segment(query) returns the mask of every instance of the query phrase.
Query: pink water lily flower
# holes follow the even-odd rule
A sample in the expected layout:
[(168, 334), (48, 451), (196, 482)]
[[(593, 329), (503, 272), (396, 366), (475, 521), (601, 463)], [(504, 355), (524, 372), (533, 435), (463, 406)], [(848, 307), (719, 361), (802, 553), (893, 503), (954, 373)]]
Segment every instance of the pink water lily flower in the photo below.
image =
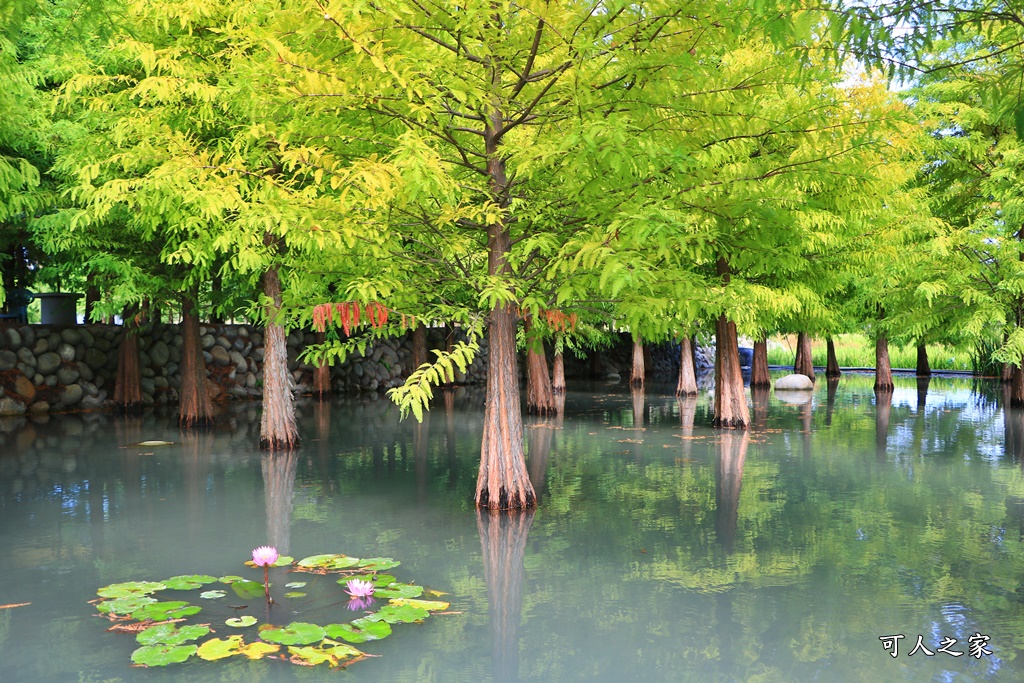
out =
[(252, 550), (252, 560), (255, 565), (259, 566), (268, 567), (272, 565), (278, 560), (279, 555), (275, 547), (262, 546)]
[(374, 592), (374, 587), (372, 582), (358, 579), (354, 579), (347, 582), (347, 589), (345, 592), (354, 598), (368, 598), (372, 596)]

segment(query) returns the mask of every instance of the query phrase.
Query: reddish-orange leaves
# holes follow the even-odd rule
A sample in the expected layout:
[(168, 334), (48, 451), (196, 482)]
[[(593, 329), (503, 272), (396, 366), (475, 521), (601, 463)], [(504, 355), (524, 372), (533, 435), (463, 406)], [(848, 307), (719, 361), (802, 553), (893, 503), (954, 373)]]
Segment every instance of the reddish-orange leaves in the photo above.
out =
[(337, 324), (341, 326), (346, 336), (350, 334), (352, 329), (357, 328), (363, 315), (374, 329), (379, 329), (386, 324), (388, 317), (388, 309), (379, 303), (373, 302), (366, 304), (361, 308), (359, 302), (342, 302), (340, 303), (328, 303), (316, 305), (313, 310), (313, 328), (318, 332), (323, 332), (329, 324), (335, 324), (335, 316), (337, 320)]
[(550, 328), (565, 333), (568, 327), (574, 332), (577, 322), (577, 315), (574, 313), (567, 315), (563, 312), (558, 310), (550, 309), (540, 311)]

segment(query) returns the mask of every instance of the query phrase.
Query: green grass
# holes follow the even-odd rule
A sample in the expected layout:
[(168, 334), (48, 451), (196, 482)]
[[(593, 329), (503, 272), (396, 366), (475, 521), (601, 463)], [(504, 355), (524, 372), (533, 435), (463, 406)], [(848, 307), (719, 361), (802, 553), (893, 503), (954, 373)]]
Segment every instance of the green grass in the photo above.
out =
[[(840, 367), (874, 367), (875, 360), (874, 342), (861, 334), (848, 334), (835, 337), (836, 354)], [(933, 370), (953, 370), (972, 371), (971, 351), (939, 344), (928, 346), (928, 354), (930, 365)], [(795, 358), (796, 335), (772, 337), (768, 343), (768, 360), (771, 365), (793, 365)], [(916, 369), (916, 347), (910, 345), (902, 347), (890, 343), (889, 350), (891, 366), (895, 369)], [(826, 365), (827, 348), (825, 339), (813, 341), (812, 348), (813, 363), (816, 367)]]

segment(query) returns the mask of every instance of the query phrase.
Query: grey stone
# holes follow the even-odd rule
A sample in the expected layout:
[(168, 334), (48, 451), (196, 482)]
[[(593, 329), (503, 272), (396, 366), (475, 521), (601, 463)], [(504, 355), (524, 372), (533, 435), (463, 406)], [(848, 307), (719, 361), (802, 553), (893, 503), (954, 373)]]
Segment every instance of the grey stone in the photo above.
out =
[(247, 327), (242, 326), (237, 328), (237, 332), (238, 336), (245, 339), (249, 338), (250, 334)]
[(145, 351), (139, 350), (139, 363), (141, 368), (148, 368), (152, 366), (152, 361), (150, 355)]
[(167, 378), (158, 376), (153, 378), (153, 383), (156, 388), (167, 388), (169, 385)]
[(102, 407), (104, 401), (105, 400), (97, 396), (96, 397), (90, 396), (85, 396), (80, 403), (81, 409), (92, 410)]
[(8, 328), (5, 332), (6, 334), (8, 346), (13, 349), (20, 347), (22, 343), (21, 336), (15, 328)]
[(169, 358), (171, 362), (176, 363), (181, 363), (181, 350), (180, 346), (174, 345), (169, 346)]
[(61, 343), (58, 349), (58, 352), (61, 358), (69, 362), (74, 360), (76, 352), (74, 347), (67, 343)]
[(204, 350), (209, 350), (215, 346), (216, 342), (215, 338), (211, 334), (206, 334), (201, 336), (200, 341), (201, 348)]
[(245, 376), (245, 386), (250, 389), (255, 388), (256, 384), (256, 378), (255, 374), (251, 372), (247, 372)]
[(18, 357), (14, 352), (5, 349), (0, 351), (0, 371), (6, 371), (14, 369), (18, 362)]
[(86, 348), (84, 344), (81, 342), (75, 345), (75, 357), (78, 359), (83, 359), (85, 352)]
[[(17, 350), (17, 357), (21, 363), (31, 368), (35, 368), (37, 363), (36, 359), (30, 348), (23, 346)], [(29, 375), (33, 373), (25, 373)]]
[(99, 351), (104, 352), (108, 352), (111, 348), (111, 343), (109, 339), (103, 338), (97, 338), (94, 343), (94, 348)]
[(24, 404), (9, 397), (0, 398), (0, 415), (23, 415), (25, 412), (25, 406)]
[(70, 385), (76, 382), (80, 378), (80, 373), (77, 368), (66, 365), (60, 368), (57, 373), (57, 377), (60, 384)]
[(202, 354), (204, 359), (204, 363), (209, 364), (213, 362), (213, 358), (212, 354), (208, 351), (203, 351)]
[(78, 330), (71, 328), (67, 328), (60, 332), (61, 339), (68, 344), (75, 345), (81, 341), (81, 337)]
[(170, 350), (165, 342), (160, 340), (153, 344), (149, 351), (150, 356), (155, 367), (164, 367), (167, 363), (170, 357)]
[(221, 347), (227, 350), (231, 348), (231, 342), (226, 337), (222, 336), (218, 336), (215, 340), (216, 345)]
[(81, 341), (86, 347), (92, 347), (95, 343), (95, 339), (91, 332), (87, 329), (83, 329), (79, 330), (79, 333)]
[(35, 332), (32, 327), (26, 325), (19, 328), (18, 332), (21, 338), (22, 345), (30, 347), (34, 344), (36, 337)]
[(184, 341), (183, 337), (180, 333), (176, 333), (171, 342), (172, 346), (180, 349), (183, 345)]
[(152, 367), (146, 367), (140, 369), (140, 375), (143, 377), (151, 377), (149, 378), (155, 377), (156, 373)]
[(49, 412), (51, 406), (45, 401), (41, 400), (33, 403), (28, 407), (28, 412), (35, 414), (37, 414)]
[(237, 351), (244, 352), (246, 345), (246, 340), (242, 338), (236, 338), (232, 344), (232, 348)]
[(210, 349), (210, 354), (213, 360), (217, 365), (224, 366), (229, 364), (231, 360), (228, 352), (224, 347), (217, 345)]
[(260, 346), (263, 342), (263, 338), (262, 334), (255, 332), (251, 332), (249, 337), (252, 342), (255, 346)]
[(776, 390), (791, 391), (813, 391), (814, 387), (814, 382), (807, 376), (800, 374), (790, 374), (777, 379), (774, 386)]
[(78, 369), (83, 380), (90, 382), (94, 379), (94, 374), (91, 368), (85, 363), (78, 364)]
[(140, 379), (140, 383), (141, 391), (145, 394), (152, 395), (155, 390), (155, 381), (151, 378), (146, 378), (144, 377)]
[(293, 348), (301, 346), (302, 340), (301, 333), (297, 332), (292, 332), (287, 336), (286, 343), (286, 347)]
[(99, 389), (92, 383), (87, 381), (83, 381), (79, 383), (81, 385), (86, 396), (98, 396), (100, 393)]
[(37, 372), (32, 379), (34, 385), (38, 387), (38, 386), (42, 386), (45, 382), (45, 377), (41, 374)]
[(42, 354), (38, 357), (37, 366), (36, 365), (38, 372), (44, 375), (53, 374), (61, 364), (61, 356), (51, 351)]
[(172, 361), (167, 364), (165, 368), (167, 376), (174, 376), (177, 372), (179, 367), (177, 362)]
[(225, 326), (222, 328), (221, 335), (229, 340), (233, 340), (237, 338), (238, 334), (237, 328), (232, 326)]
[(58, 378), (54, 373), (45, 377), (43, 384), (50, 387), (55, 387), (58, 383)]
[(91, 348), (86, 351), (84, 358), (85, 363), (94, 370), (100, 370), (107, 362), (108, 358), (106, 353), (98, 348)]
[(77, 404), (83, 397), (84, 393), (82, 387), (78, 384), (71, 384), (66, 386), (61, 397), (61, 402), (66, 406), (71, 406)]
[(32, 348), (33, 353), (37, 356), (41, 355), (49, 350), (49, 346), (48, 341), (44, 338), (38, 338)]

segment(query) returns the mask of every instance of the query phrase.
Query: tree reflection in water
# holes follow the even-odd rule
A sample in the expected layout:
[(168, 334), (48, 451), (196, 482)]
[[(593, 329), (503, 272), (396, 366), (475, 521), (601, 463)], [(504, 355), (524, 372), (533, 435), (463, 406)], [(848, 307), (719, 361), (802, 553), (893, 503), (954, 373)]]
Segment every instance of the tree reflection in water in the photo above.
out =
[[(535, 491), (538, 501), (546, 491), (546, 479), (555, 428), (555, 420), (550, 418), (540, 418), (526, 422), (527, 454), (528, 461), (527, 465), (528, 475)], [(564, 401), (564, 394), (555, 399)]]
[(267, 531), (267, 544), (276, 548), (281, 555), (286, 555), (290, 550), (290, 536), (295, 477), (298, 463), (298, 450), (267, 452), (262, 455), (261, 466), (264, 485)]
[(875, 393), (875, 434), (876, 458), (880, 461), (886, 461), (886, 456), (887, 442), (891, 413), (893, 394), (892, 390), (877, 390)]
[(837, 392), (840, 380), (840, 377), (831, 377), (827, 379), (827, 398), (825, 424), (827, 426), (831, 426), (834, 411)]
[(494, 680), (500, 682), (517, 681), (519, 664), (519, 628), (521, 621), (525, 575), (524, 557), (528, 534), (534, 518), (534, 511), (501, 511), (477, 510), (477, 519), (487, 586), (492, 639), (492, 668)]
[(727, 553), (731, 553), (734, 546), (738, 520), (738, 512), (742, 477), (749, 441), (749, 431), (724, 431), (720, 434), (716, 443), (715, 494), (716, 505), (715, 524), (718, 542), (723, 546)]

